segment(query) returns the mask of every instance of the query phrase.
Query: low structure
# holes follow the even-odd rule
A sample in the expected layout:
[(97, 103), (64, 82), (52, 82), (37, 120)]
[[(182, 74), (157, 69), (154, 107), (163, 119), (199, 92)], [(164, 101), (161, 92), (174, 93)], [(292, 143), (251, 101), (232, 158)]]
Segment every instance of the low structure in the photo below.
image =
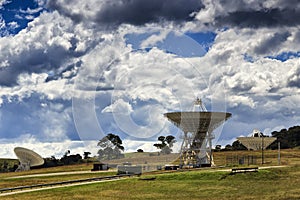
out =
[(108, 164), (100, 163), (96, 163), (94, 164), (93, 165), (93, 169), (90, 171), (95, 171), (108, 170), (109, 169)]
[(117, 173), (118, 175), (123, 174), (141, 175), (142, 173), (142, 166), (136, 165), (118, 165), (117, 168)]
[(181, 166), (177, 165), (165, 165), (164, 169), (167, 170), (176, 170)]

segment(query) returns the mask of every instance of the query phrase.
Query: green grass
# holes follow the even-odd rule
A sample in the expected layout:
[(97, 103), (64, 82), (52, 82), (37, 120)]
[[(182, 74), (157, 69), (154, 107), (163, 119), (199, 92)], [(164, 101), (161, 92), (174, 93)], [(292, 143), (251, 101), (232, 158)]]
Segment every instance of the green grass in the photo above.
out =
[[(35, 169), (28, 171), (20, 172), (0, 173), (0, 188), (5, 188), (21, 186), (39, 184), (56, 182), (72, 180), (90, 178), (115, 175), (117, 173), (112, 171), (97, 173), (87, 173), (77, 174), (61, 175), (57, 175), (47, 176), (47, 174), (54, 173), (64, 172), (83, 171), (90, 171), (93, 167), (91, 163), (83, 164), (63, 166), (47, 168)], [(30, 177), (30, 175), (37, 175), (45, 174), (45, 176)], [(29, 175), (28, 177), (25, 176)]]
[[(239, 156), (239, 157), (246, 156), (255, 156), (257, 165), (261, 165), (261, 159), (262, 153), (259, 149), (259, 151), (227, 151), (215, 152), (213, 153), (214, 161), (217, 166), (221, 166), (230, 165), (230, 163), (226, 162), (226, 157)], [(300, 164), (300, 149), (296, 148), (294, 149), (282, 149), (280, 153), (281, 153), (281, 164), (284, 165), (291, 165)], [(264, 157), (265, 157), (264, 161), (266, 164), (264, 165), (278, 165), (278, 150), (265, 150), (264, 153)]]
[(91, 163), (87, 163), (89, 164), (83, 164), (71, 165), (54, 167), (37, 169), (33, 169), (29, 171), (18, 172), (0, 173), (0, 179), (2, 178), (16, 176), (29, 175), (33, 174), (50, 173), (62, 172), (81, 171), (85, 171), (90, 170), (93, 168), (93, 164)]
[(60, 175), (48, 176), (28, 177), (24, 177), (18, 178), (20, 177), (6, 179), (8, 178), (1, 178), (0, 181), (0, 188), (7, 188), (14, 187), (31, 185), (40, 184), (51, 183), (64, 181), (75, 180), (90, 178), (94, 178), (104, 176), (109, 176), (116, 175), (116, 172), (112, 172), (108, 171), (110, 172), (96, 173), (90, 173), (76, 174)]
[[(156, 180), (141, 180), (138, 178), (132, 178), (118, 181), (98, 183), (39, 191), (2, 197), (0, 199), (82, 199), (176, 199), (185, 199), (183, 200), (195, 199), (267, 199), (293, 200), (300, 199), (300, 149), (291, 149), (289, 150), (282, 150), (281, 154), (282, 158), (282, 164), (289, 165), (288, 167), (259, 170), (259, 172), (243, 173), (232, 175), (228, 172), (215, 171), (215, 169), (202, 169), (195, 171), (190, 171), (160, 174), (149, 173), (142, 175), (142, 179), (147, 179), (147, 177), (156, 177)], [(78, 174), (46, 177), (48, 176), (30, 178), (12, 179), (5, 179), (9, 177), (30, 174), (49, 173), (65, 171), (83, 171), (92, 169), (92, 164), (84, 165), (76, 165), (34, 170), (26, 172), (16, 173), (6, 173), (0, 174), (0, 188), (34, 184), (39, 183), (45, 183), (85, 178), (106, 175), (112, 175), (116, 172), (110, 172), (107, 174)], [(225, 165), (226, 156), (239, 155), (256, 155), (259, 166), (261, 152), (257, 151), (233, 151), (231, 152), (216, 152), (214, 155), (216, 165)], [(277, 151), (269, 150), (265, 152), (267, 165), (277, 165)], [(133, 161), (138, 161), (145, 158), (150, 159), (147, 153), (131, 153), (126, 156)]]
[(156, 180), (142, 180), (139, 178), (134, 178), (111, 182), (100, 183), (96, 183), (89, 185), (75, 186), (35, 192), (23, 194), (18, 194), (0, 198), (4, 199), (71, 199), (133, 199), (213, 199), (283, 199), (300, 199), (300, 166), (294, 166), (274, 169), (260, 170), (259, 172), (241, 173), (229, 176), (229, 172), (215, 172), (199, 170), (195, 171), (170, 173), (157, 175), (148, 175), (148, 177), (156, 176)]

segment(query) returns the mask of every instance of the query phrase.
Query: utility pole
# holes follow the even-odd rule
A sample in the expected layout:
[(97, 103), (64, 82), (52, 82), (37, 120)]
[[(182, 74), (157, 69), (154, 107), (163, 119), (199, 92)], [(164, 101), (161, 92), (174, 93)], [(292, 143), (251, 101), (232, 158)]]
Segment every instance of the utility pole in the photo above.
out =
[(281, 161), (280, 152), (280, 142), (278, 140), (278, 165), (281, 165)]
[(264, 136), (262, 136), (262, 147), (261, 145), (262, 151), (262, 166), (264, 163)]

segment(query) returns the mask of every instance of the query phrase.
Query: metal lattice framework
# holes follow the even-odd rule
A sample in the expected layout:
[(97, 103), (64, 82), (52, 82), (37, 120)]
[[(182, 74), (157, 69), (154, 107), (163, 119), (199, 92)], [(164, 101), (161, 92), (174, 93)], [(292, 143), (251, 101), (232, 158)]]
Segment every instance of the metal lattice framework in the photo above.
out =
[(16, 147), (14, 150), (14, 151), (20, 162), (20, 164), (16, 170), (17, 171), (25, 171), (30, 170), (30, 167), (43, 165), (44, 164), (44, 160), (40, 155), (33, 151), (32, 150), (21, 147)]
[(201, 111), (197, 112), (177, 112), (165, 113), (164, 116), (184, 132), (183, 142), (182, 143), (180, 157), (181, 165), (189, 165), (198, 166), (207, 165), (211, 165), (213, 161), (211, 152), (212, 146), (212, 140), (214, 137), (212, 132), (226, 120), (231, 117), (231, 113), (221, 112), (214, 112)]

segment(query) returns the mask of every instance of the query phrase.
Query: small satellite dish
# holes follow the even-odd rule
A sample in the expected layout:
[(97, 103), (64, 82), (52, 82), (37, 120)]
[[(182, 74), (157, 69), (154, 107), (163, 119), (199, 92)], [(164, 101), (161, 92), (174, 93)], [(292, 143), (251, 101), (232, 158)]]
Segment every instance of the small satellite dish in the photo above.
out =
[(43, 165), (44, 164), (44, 160), (40, 155), (33, 151), (32, 150), (21, 147), (16, 147), (14, 150), (14, 151), (20, 162), (20, 164), (16, 170), (17, 171), (25, 171), (30, 170), (30, 167)]

